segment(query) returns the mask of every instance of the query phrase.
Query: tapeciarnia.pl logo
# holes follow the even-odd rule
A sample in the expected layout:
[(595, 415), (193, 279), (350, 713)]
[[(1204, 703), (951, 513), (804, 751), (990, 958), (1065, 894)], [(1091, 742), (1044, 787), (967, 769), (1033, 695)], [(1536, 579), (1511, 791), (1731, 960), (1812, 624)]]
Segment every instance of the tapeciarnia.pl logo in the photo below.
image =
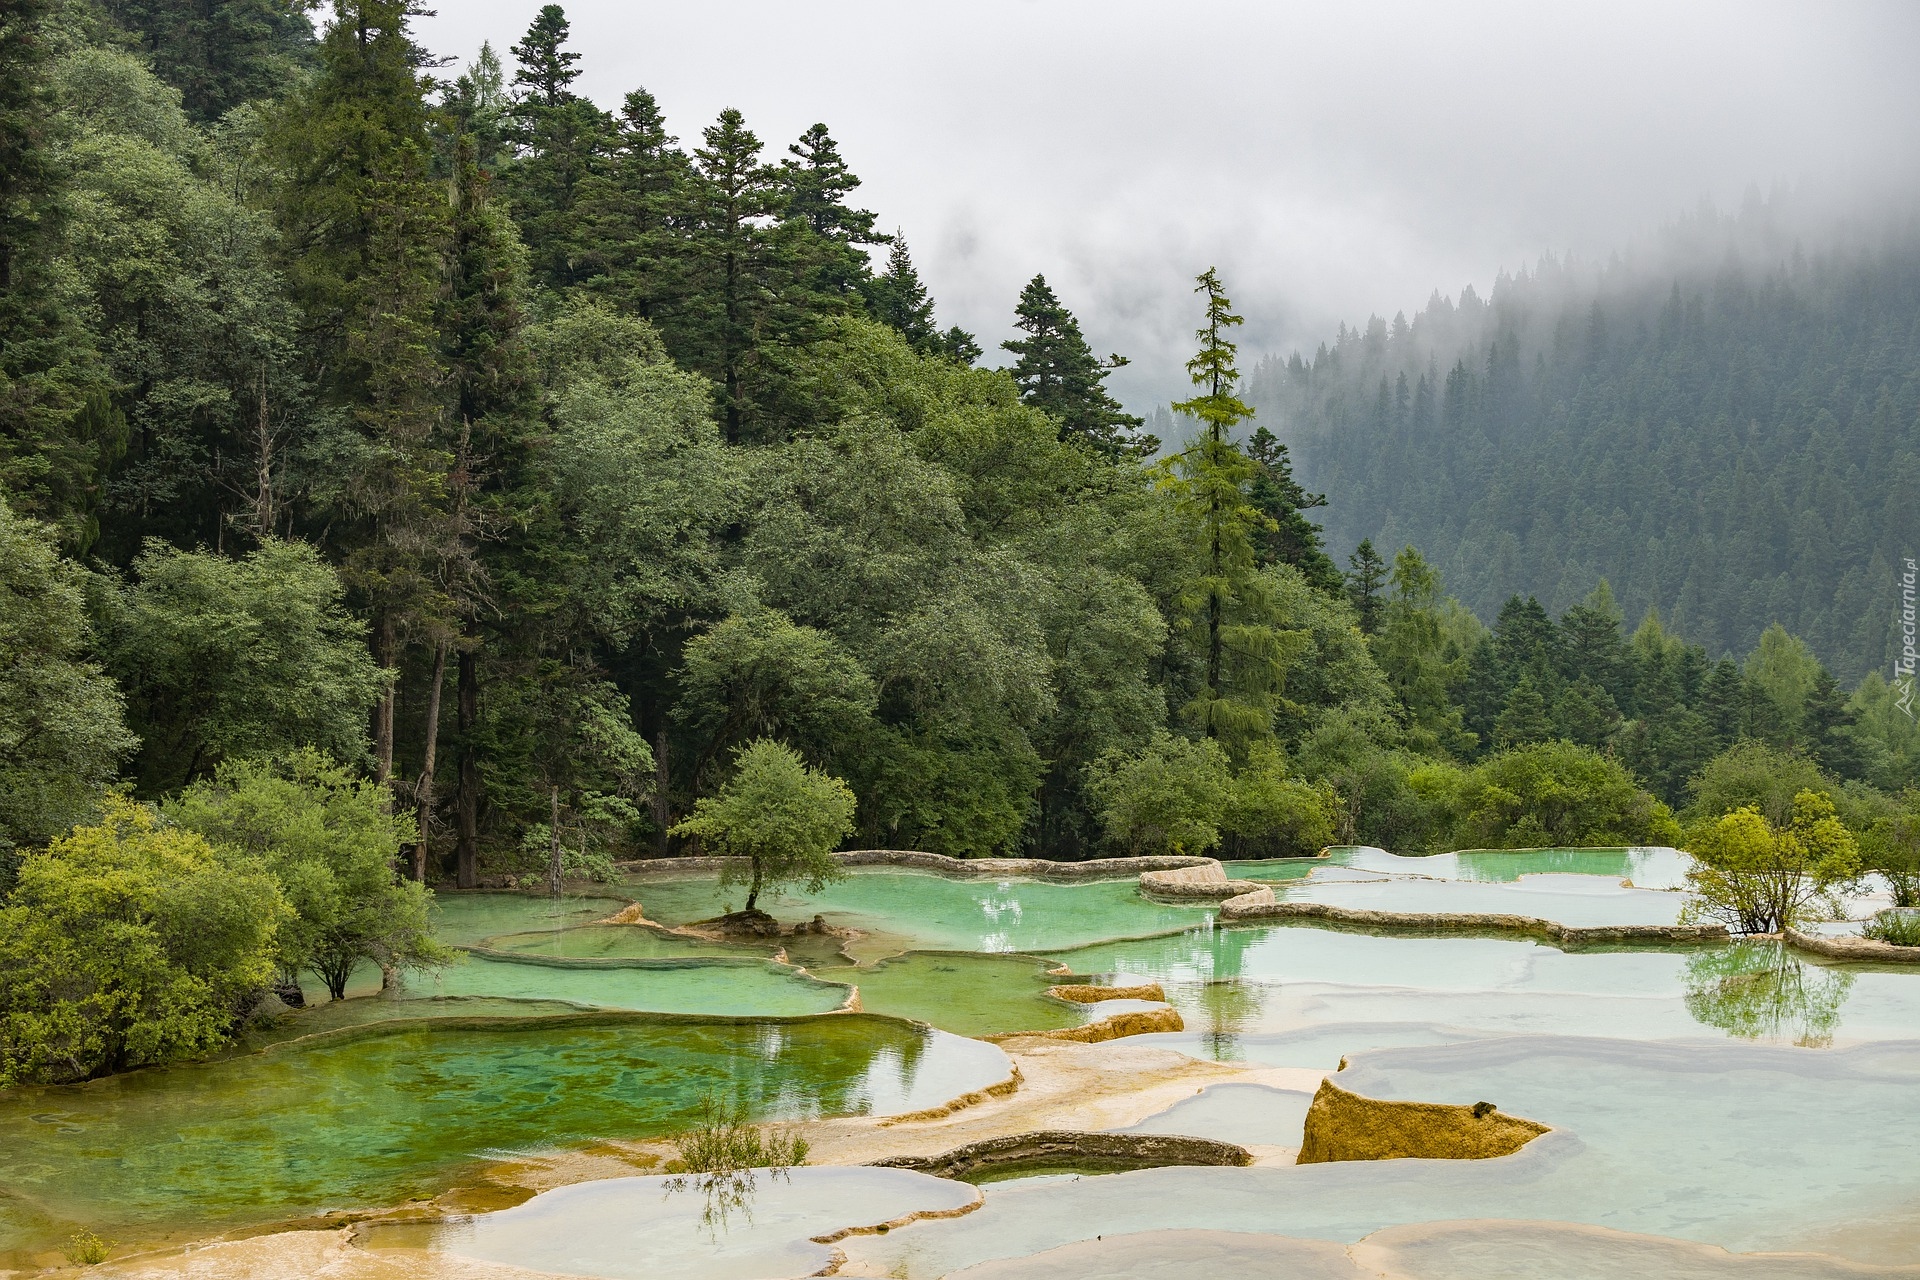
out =
[(1912, 719), (1914, 715), (1916, 661), (1920, 661), (1920, 650), (1916, 650), (1916, 580), (1920, 578), (1920, 567), (1911, 556), (1904, 559), (1904, 571), (1901, 576), (1902, 605), (1899, 614), (1902, 643), (1901, 651), (1894, 664), (1894, 685), (1897, 706)]

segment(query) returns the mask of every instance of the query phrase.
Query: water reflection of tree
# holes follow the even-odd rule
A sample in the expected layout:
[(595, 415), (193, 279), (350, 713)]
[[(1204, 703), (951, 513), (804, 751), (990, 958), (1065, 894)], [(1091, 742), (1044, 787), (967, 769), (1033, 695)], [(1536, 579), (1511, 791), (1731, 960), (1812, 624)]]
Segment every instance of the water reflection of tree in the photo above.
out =
[(1850, 972), (1811, 965), (1797, 958), (1778, 942), (1750, 941), (1695, 953), (1687, 962), (1685, 1001), (1690, 1014), (1701, 1023), (1745, 1039), (1789, 1039), (1808, 1048), (1830, 1045), (1855, 976)]
[(1264, 1000), (1260, 986), (1243, 981), (1247, 952), (1260, 936), (1257, 932), (1231, 929), (1211, 930), (1206, 974), (1196, 1002), (1196, 1012), (1205, 1024), (1197, 1029), (1210, 1055), (1219, 1060), (1236, 1060), (1239, 1056), (1239, 1037), (1259, 1015)]

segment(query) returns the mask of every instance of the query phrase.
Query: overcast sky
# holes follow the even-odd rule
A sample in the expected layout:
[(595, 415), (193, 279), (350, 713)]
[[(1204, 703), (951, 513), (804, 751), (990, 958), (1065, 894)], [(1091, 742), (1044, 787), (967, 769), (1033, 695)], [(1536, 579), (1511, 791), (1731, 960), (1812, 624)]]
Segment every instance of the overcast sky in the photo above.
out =
[[(1247, 352), (1312, 347), (1340, 321), (1418, 308), (1436, 287), (1449, 295), (1555, 251), (1597, 259), (1706, 199), (1732, 209), (1749, 186), (1785, 184), (1867, 202), (1907, 191), (1920, 162), (1920, 4), (1609, 0), (1602, 4), (1131, 3), (1126, 0), (976, 0), (947, 4), (577, 0), (566, 4), (583, 75), (576, 87), (610, 109), (634, 86), (652, 90), (685, 145), (726, 106), (740, 107), (775, 159), (808, 124), (825, 121), (863, 182), (862, 203), (905, 232), (945, 323), (976, 331), (994, 364), (1020, 286), (1041, 271), (1079, 317), (1094, 348), (1133, 356), (1113, 385), (1136, 412), (1182, 391), (1179, 370), (1197, 320), (1190, 278), (1217, 264), (1248, 321)], [(533, 0), (442, 0), (419, 34), (432, 51), (466, 60), (487, 38), (505, 58), (539, 7)]]

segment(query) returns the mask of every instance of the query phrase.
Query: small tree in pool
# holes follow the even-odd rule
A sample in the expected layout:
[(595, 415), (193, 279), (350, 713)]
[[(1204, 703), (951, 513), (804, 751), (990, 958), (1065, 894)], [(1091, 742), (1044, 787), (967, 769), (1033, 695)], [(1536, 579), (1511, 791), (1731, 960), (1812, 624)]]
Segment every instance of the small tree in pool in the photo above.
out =
[(749, 890), (744, 911), (754, 913), (760, 893), (802, 883), (810, 894), (846, 874), (831, 856), (832, 850), (853, 828), (856, 798), (843, 781), (806, 765), (795, 751), (775, 741), (760, 738), (735, 752), (736, 772), (715, 796), (699, 799), (692, 815), (672, 829), (672, 835), (697, 837), (711, 850), (745, 859), (747, 865), (731, 864), (721, 873), (722, 888), (746, 882)]

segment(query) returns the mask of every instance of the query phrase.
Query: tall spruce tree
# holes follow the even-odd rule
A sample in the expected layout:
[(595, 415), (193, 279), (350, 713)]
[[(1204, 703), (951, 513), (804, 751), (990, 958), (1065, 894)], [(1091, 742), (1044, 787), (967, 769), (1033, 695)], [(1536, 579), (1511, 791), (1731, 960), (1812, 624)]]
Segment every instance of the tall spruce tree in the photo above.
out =
[(856, 299), (870, 273), (865, 254), (859, 246), (886, 243), (890, 238), (873, 230), (876, 214), (849, 206), (848, 199), (861, 184), (845, 161), (824, 123), (815, 123), (789, 148), (790, 158), (781, 162), (780, 172), (786, 191), (783, 219), (804, 224), (813, 233), (811, 283), (816, 291), (831, 298)]
[(653, 95), (642, 88), (626, 94), (604, 162), (579, 185), (575, 199), (576, 230), (572, 242), (588, 288), (638, 315), (658, 318), (680, 304), (689, 285), (690, 248), (686, 232), (691, 170), (687, 156), (679, 150)]
[(528, 247), (535, 277), (549, 287), (562, 288), (581, 282), (591, 274), (579, 241), (574, 208), (582, 189), (612, 145), (613, 123), (603, 111), (571, 89), (580, 55), (566, 48), (571, 29), (560, 4), (544, 4), (521, 42), (510, 49), (519, 65), (512, 79), (517, 95), (512, 122), (517, 159), (506, 169), (506, 183), (521, 234)]
[(870, 309), (874, 316), (897, 331), (918, 350), (924, 352), (935, 349), (942, 339), (935, 326), (933, 300), (914, 267), (905, 235), (896, 231), (890, 245), (885, 273), (874, 278), (868, 288)]
[(1384, 604), (1383, 592), (1388, 580), (1388, 566), (1373, 546), (1370, 539), (1363, 539), (1349, 559), (1349, 569), (1345, 577), (1346, 594), (1353, 607), (1363, 633), (1371, 635), (1377, 630), (1381, 620)]
[(1104, 387), (1105, 375), (1128, 362), (1122, 357), (1096, 358), (1082, 336), (1076, 317), (1061, 303), (1042, 275), (1036, 275), (1024, 288), (1016, 307), (1015, 326), (1027, 336), (1002, 342), (1002, 347), (1017, 357), (1012, 373), (1025, 402), (1050, 414), (1059, 422), (1062, 438), (1079, 442), (1104, 456), (1119, 457), (1135, 451), (1129, 434), (1143, 424), (1141, 418), (1126, 414)]
[(1254, 430), (1246, 450), (1257, 471), (1250, 488), (1250, 500), (1274, 525), (1257, 538), (1257, 555), (1261, 563), (1287, 563), (1299, 568), (1308, 581), (1323, 592), (1339, 593), (1343, 582), (1337, 566), (1325, 552), (1320, 529), (1305, 516), (1306, 511), (1326, 505), (1326, 495), (1309, 493), (1294, 479), (1288, 448), (1263, 426)]
[[(304, 308), (311, 376), (336, 428), (312, 448), (344, 464), (317, 492), (332, 547), (371, 617), (375, 657), (393, 668), (411, 637), (438, 629), (456, 611), (442, 575), (450, 540), (448, 479), (454, 460), (443, 407), (444, 375), (437, 322), (448, 228), (448, 196), (430, 177), (430, 136), (423, 54), (408, 33), (409, 0), (338, 0), (319, 50), (320, 74), (276, 110), (267, 147), (284, 171), (276, 210), (289, 253), (287, 271), (296, 299)], [(391, 779), (394, 753), (394, 696), (389, 691), (376, 714), (375, 749), (378, 779)]]
[(1279, 632), (1272, 624), (1272, 603), (1257, 570), (1254, 539), (1272, 523), (1250, 503), (1247, 491), (1257, 472), (1253, 462), (1232, 443), (1231, 430), (1254, 413), (1237, 395), (1236, 345), (1226, 335), (1244, 320), (1233, 312), (1216, 271), (1210, 268), (1199, 277), (1196, 291), (1206, 299), (1206, 322), (1196, 333), (1201, 348), (1185, 367), (1199, 395), (1172, 407), (1201, 421), (1203, 434), (1177, 457), (1178, 493), (1198, 543), (1198, 574), (1181, 595), (1199, 644), (1202, 685), (1185, 706), (1185, 715), (1206, 737), (1222, 740), (1234, 753), (1272, 734), (1272, 713), (1279, 697), (1286, 664), (1301, 641), (1296, 634)]
[(304, 11), (308, 6), (296, 0), (99, 0), (102, 9), (133, 37), (157, 75), (180, 90), (184, 109), (197, 123), (212, 123), (241, 102), (273, 96), (313, 60), (314, 33)]

